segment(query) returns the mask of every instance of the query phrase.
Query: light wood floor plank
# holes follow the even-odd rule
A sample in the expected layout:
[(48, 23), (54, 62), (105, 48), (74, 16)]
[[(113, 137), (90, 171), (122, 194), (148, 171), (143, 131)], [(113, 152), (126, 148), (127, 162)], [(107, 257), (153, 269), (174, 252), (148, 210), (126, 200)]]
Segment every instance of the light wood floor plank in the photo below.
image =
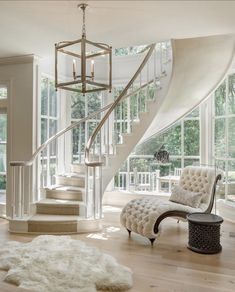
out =
[[(230, 223), (225, 221), (222, 226), (221, 234), (221, 241), (223, 248), (221, 254), (211, 255), (204, 255), (195, 253), (187, 249), (187, 222), (180, 222), (178, 225), (174, 219), (168, 219), (163, 222), (162, 232), (152, 248), (148, 240), (136, 234), (134, 234), (129, 238), (125, 229), (120, 226), (119, 219), (120, 214), (118, 208), (106, 208), (103, 231), (101, 232), (88, 234), (72, 235), (73, 238), (82, 240), (89, 244), (97, 247), (116, 258), (118, 262), (131, 268), (133, 272), (134, 285), (130, 292), (205, 292), (209, 291), (214, 292), (230, 292), (235, 291), (235, 238), (229, 236), (229, 233), (235, 231), (235, 224)], [(12, 234), (8, 233), (8, 223), (4, 220), (0, 220), (0, 243), (10, 240), (15, 240), (25, 242), (32, 240), (33, 235), (26, 235)], [(23, 290), (3, 282), (5, 272), (0, 270), (0, 292), (19, 292)]]

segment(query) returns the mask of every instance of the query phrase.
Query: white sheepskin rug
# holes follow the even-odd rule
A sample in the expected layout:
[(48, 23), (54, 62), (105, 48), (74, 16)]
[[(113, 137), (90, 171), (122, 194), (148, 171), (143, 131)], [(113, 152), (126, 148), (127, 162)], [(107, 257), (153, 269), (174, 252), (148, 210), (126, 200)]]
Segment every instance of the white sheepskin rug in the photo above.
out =
[(29, 243), (22, 243), (14, 241), (10, 241), (0, 246), (0, 269), (8, 271), (4, 280), (31, 291), (50, 292), (91, 292), (99, 290), (114, 291), (123, 291), (132, 287), (132, 273), (130, 269), (124, 266), (119, 265), (113, 257), (103, 253), (96, 248), (87, 245), (81, 241), (73, 239), (68, 236), (54, 236), (45, 235), (37, 237)]

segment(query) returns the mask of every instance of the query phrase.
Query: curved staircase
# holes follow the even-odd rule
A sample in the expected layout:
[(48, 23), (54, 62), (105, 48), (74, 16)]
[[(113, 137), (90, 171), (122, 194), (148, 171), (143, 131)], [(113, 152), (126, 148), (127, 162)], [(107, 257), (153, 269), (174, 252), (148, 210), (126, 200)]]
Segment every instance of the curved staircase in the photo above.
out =
[[(98, 111), (61, 131), (40, 146), (29, 161), (15, 161), (10, 164), (13, 170), (15, 184), (12, 199), (12, 212), (9, 227), (10, 232), (55, 233), (71, 233), (95, 231), (101, 229), (102, 213), (102, 195), (107, 185), (128, 155), (143, 135), (152, 121), (167, 91), (170, 79), (172, 62), (171, 49), (171, 44), (168, 42), (150, 46), (142, 53), (143, 60), (135, 74), (122, 92), (115, 100)], [(44, 165), (45, 158), (43, 156), (46, 148), (63, 136), (66, 144), (66, 134), (91, 118), (96, 118), (99, 122), (95, 130), (87, 142), (86, 156), (80, 163), (72, 164), (69, 171), (55, 174), (55, 183), (51, 185), (52, 180), (48, 174), (48, 167)], [(30, 193), (32, 189), (26, 190), (27, 178), (29, 187), (32, 183), (32, 177), (25, 175), (32, 171), (34, 165), (39, 164), (41, 186), (39, 188), (40, 198), (34, 201)], [(115, 119), (119, 106), (126, 107), (129, 118), (126, 129), (114, 129)], [(102, 123), (101, 129), (97, 130)]]
[[(143, 60), (136, 72), (122, 92), (108, 105), (64, 129), (40, 146), (29, 161), (14, 161), (10, 163), (13, 180), (11, 199), (11, 213), (9, 217), (9, 231), (14, 232), (55, 233), (73, 233), (97, 231), (101, 228), (102, 214), (102, 196), (108, 184), (132, 150), (144, 135), (151, 124), (162, 109), (166, 110), (166, 104), (173, 111), (167, 98), (172, 98), (172, 82), (177, 82), (171, 78), (175, 75), (174, 45), (172, 54), (171, 42), (149, 45), (143, 55)], [(50, 176), (50, 168), (45, 165), (44, 152), (53, 143), (62, 139), (63, 153), (57, 152), (58, 160), (63, 160), (69, 133), (74, 129), (82, 126), (89, 118), (97, 121), (95, 129), (85, 143), (85, 156), (80, 156), (78, 163), (71, 165), (70, 169), (57, 171), (55, 179)], [(118, 110), (121, 105), (125, 112), (126, 122), (123, 128), (118, 127)], [(227, 61), (223, 65), (227, 68), (231, 58)], [(42, 183), (37, 185), (38, 180)], [(40, 176), (36, 175), (38, 170)], [(169, 96), (169, 87), (171, 91)]]

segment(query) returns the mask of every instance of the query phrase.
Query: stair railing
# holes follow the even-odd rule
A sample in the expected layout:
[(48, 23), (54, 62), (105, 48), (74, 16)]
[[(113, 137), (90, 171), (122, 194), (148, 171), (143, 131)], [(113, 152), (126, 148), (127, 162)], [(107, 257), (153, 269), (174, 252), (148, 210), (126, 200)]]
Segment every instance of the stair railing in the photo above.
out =
[[(147, 111), (148, 100), (157, 98), (157, 90), (161, 89), (160, 84), (161, 78), (166, 75), (165, 66), (170, 59), (169, 48), (166, 43), (159, 43), (156, 51), (155, 49), (155, 43), (147, 47), (147, 52), (140, 66), (126, 86), (115, 100), (109, 109), (108, 109), (90, 137), (86, 146), (85, 153), (85, 163), (87, 166), (87, 172), (86, 176), (88, 179), (86, 186), (87, 202), (90, 208), (88, 211), (90, 215), (95, 218), (102, 218), (102, 197), (103, 193), (102, 178), (102, 166), (109, 164), (109, 156), (116, 154), (115, 150), (116, 144), (122, 144), (122, 137), (131, 133), (132, 129), (133, 121), (139, 120), (141, 114)], [(91, 156), (93, 147), (102, 136), (102, 132), (106, 132), (106, 137), (105, 142), (107, 147), (105, 153), (98, 149), (96, 159)], [(110, 129), (110, 125), (114, 125), (114, 127)], [(163, 44), (166, 46), (163, 48)], [(157, 53), (159, 54), (157, 59)], [(123, 98), (128, 96), (128, 98)]]
[[(131, 132), (131, 124), (134, 120), (139, 119), (139, 114), (146, 105), (146, 101), (142, 97), (144, 91), (147, 98), (153, 98), (153, 89), (160, 88), (159, 78), (164, 75), (164, 64), (169, 58), (167, 48), (162, 49), (162, 43), (158, 48), (158, 52), (154, 50), (155, 44), (146, 48), (148, 51), (141, 65), (131, 80), (118, 97), (114, 101), (95, 112), (63, 129), (51, 137), (46, 141), (35, 151), (30, 159), (26, 161), (10, 161), (10, 172), (12, 176), (11, 190), (10, 194), (11, 208), (9, 219), (27, 219), (34, 211), (32, 204), (39, 199), (37, 194), (42, 192), (43, 188), (50, 186), (52, 179), (50, 173), (50, 165), (46, 164), (47, 159), (45, 153), (50, 150), (50, 147), (55, 143), (56, 152), (53, 156), (57, 157), (58, 153), (58, 140), (63, 138), (63, 162), (65, 159), (66, 143), (67, 139), (66, 134), (76, 128), (81, 129), (82, 125), (90, 119), (97, 119), (97, 125), (87, 144), (85, 151), (85, 162), (87, 166), (86, 171), (87, 172), (85, 185), (86, 191), (85, 202), (87, 206), (86, 217), (100, 218), (102, 214), (101, 204), (102, 200), (102, 183), (99, 183), (99, 177), (102, 177), (101, 171), (102, 160), (108, 163), (109, 155), (115, 154), (115, 145), (120, 143), (120, 134)], [(121, 102), (127, 104), (125, 108), (125, 117), (127, 114), (128, 104), (129, 102), (129, 112), (128, 123), (122, 127), (122, 131), (117, 132), (117, 109)], [(147, 63), (150, 62), (150, 56), (154, 57), (152, 61), (156, 63), (157, 54), (159, 61), (158, 68), (161, 71), (157, 71), (156, 64), (152, 67), (153, 78), (150, 78), (150, 67), (148, 63), (148, 68), (145, 73), (143, 69)], [(133, 97), (137, 97), (138, 103), (130, 108), (130, 102)], [(40, 179), (33, 177), (32, 173), (40, 172)], [(114, 127), (111, 122), (111, 116), (113, 119)], [(100, 167), (98, 173), (96, 167)], [(163, 56), (165, 52), (165, 62)], [(40, 180), (40, 185), (36, 182)], [(136, 78), (139, 77), (138, 83)], [(144, 72), (146, 76), (143, 78)]]

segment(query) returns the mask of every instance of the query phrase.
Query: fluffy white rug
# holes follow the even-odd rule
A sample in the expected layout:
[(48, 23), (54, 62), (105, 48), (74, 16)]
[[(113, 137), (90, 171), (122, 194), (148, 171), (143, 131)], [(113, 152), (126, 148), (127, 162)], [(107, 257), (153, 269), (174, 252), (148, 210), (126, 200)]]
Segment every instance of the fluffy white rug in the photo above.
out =
[(119, 265), (113, 257), (103, 253), (96, 248), (88, 246), (82, 241), (72, 239), (68, 236), (50, 236), (45, 235), (36, 237), (33, 241), (27, 243), (23, 243), (12, 241), (3, 244), (0, 248), (0, 269), (7, 270), (8, 272), (4, 280), (31, 291), (50, 292), (91, 292), (99, 290), (114, 291), (122, 291), (128, 289), (132, 286), (132, 271), (126, 267)]

